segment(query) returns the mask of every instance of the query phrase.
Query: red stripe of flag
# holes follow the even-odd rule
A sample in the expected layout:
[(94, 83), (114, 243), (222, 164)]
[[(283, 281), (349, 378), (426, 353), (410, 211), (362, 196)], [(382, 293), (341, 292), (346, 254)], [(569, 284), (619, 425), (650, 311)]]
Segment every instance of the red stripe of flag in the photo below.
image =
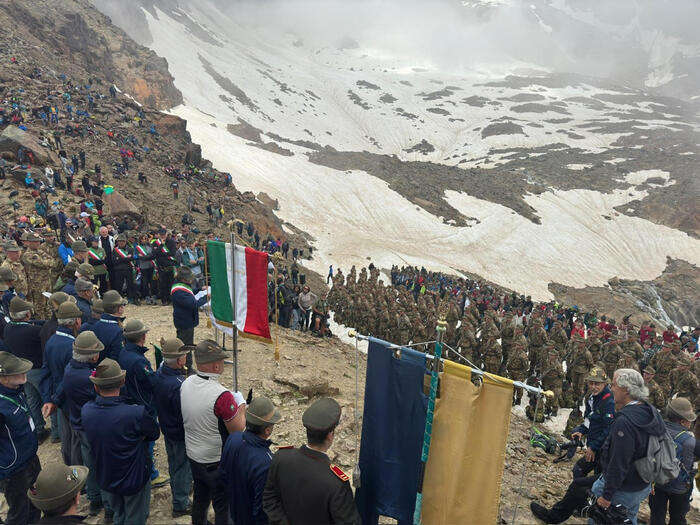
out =
[(247, 315), (243, 332), (267, 339), (271, 339), (268, 321), (267, 274), (268, 262), (268, 254), (246, 247), (245, 250), (247, 285)]

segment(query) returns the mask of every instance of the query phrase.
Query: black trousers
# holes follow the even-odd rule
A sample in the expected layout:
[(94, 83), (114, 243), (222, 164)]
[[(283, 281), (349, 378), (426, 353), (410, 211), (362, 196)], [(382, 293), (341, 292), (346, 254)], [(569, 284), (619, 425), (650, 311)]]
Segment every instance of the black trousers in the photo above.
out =
[(153, 268), (141, 268), (141, 274), (140, 295), (142, 299), (144, 299), (152, 295), (153, 295), (152, 287), (153, 283), (152, 282), (153, 278), (154, 270)]
[(674, 494), (667, 492), (655, 486), (654, 493), (649, 496), (650, 516), (650, 525), (665, 525), (666, 521), (667, 511), (670, 519), (669, 525), (687, 525), (685, 517), (690, 508), (690, 502), (692, 490), (692, 485), (688, 492), (680, 494)]
[(170, 292), (173, 282), (173, 267), (167, 267), (165, 268), (159, 269), (159, 273), (158, 277), (159, 281), (159, 299), (164, 302), (170, 302)]
[(207, 525), (207, 512), (210, 504), (212, 505), (215, 513), (215, 525), (228, 525), (229, 521), (229, 507), (224, 486), (218, 471), (219, 463), (204, 464), (196, 462), (190, 459), (192, 474), (194, 485), (192, 508), (192, 525)]
[(105, 292), (109, 290), (108, 283), (108, 274), (103, 274), (101, 275), (96, 275), (93, 279), (92, 283), (99, 286), (100, 295), (104, 295)]
[(136, 295), (135, 290), (135, 284), (131, 270), (114, 270), (114, 281), (112, 284), (112, 288), (122, 294), (125, 286), (126, 288), (126, 295), (131, 300), (135, 299)]
[[(194, 328), (176, 328), (176, 337), (182, 341), (186, 345), (194, 345)], [(186, 365), (188, 370), (188, 374), (193, 373), (192, 360), (192, 352), (188, 352), (186, 355)]]
[(39, 520), (41, 514), (40, 510), (34, 507), (27, 496), (27, 491), (35, 482), (41, 470), (39, 458), (35, 455), (22, 469), (16, 472), (11, 476), (0, 481), (0, 488), (4, 492), (6, 501), (9, 507), (5, 523), (8, 525), (25, 525), (28, 523), (33, 523)]

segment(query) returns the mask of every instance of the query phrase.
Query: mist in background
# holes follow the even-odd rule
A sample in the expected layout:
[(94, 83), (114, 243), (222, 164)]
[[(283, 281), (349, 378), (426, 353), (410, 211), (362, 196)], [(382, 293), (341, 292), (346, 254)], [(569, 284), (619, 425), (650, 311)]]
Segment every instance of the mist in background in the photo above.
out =
[(286, 40), (311, 51), (320, 47), (357, 47), (357, 52), (415, 61), (416, 67), (427, 66), (460, 74), (494, 65), (506, 64), (607, 78), (637, 87), (667, 88), (668, 94), (688, 99), (700, 93), (700, 33), (697, 28), (700, 12), (700, 0), (303, 0), (93, 0), (95, 5), (138, 41), (148, 46), (150, 39), (144, 13), (157, 14), (156, 8), (187, 23), (234, 41), (241, 30), (255, 30), (257, 38), (276, 43)]

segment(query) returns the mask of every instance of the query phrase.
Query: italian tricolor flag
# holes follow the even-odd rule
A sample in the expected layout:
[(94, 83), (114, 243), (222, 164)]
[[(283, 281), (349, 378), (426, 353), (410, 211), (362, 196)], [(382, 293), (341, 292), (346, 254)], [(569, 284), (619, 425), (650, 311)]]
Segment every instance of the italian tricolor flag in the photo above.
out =
[[(232, 304), (235, 304), (237, 330), (244, 336), (271, 341), (268, 320), (267, 280), (268, 254), (243, 246), (235, 245), (235, 255), (231, 253), (231, 244), (218, 241), (207, 241), (208, 268), (211, 281), (210, 300), (210, 315), (213, 323), (225, 333), (232, 335), (233, 317)], [(235, 256), (235, 283), (232, 281)], [(232, 299), (232, 290), (236, 292)]]

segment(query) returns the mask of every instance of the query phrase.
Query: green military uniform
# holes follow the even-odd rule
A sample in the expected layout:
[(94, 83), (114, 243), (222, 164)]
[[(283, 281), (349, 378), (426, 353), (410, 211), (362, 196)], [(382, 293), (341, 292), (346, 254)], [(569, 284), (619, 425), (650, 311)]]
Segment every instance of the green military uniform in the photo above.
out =
[(622, 368), (634, 369), (639, 372), (638, 364), (633, 354), (628, 352), (624, 352), (620, 358), (617, 364), (617, 369)]
[(585, 346), (585, 341), (579, 338), (574, 341), (574, 348), (567, 361), (567, 372), (570, 371), (571, 385), (576, 402), (580, 401), (584, 394), (585, 390), (585, 378), (589, 371), (594, 365), (594, 360), (590, 353)]
[(555, 394), (552, 398), (546, 397), (548, 415), (556, 416), (559, 408), (562, 395), (564, 372), (559, 355), (553, 345), (549, 349), (546, 360), (544, 364), (544, 369), (541, 381), (543, 389), (550, 390)]
[(603, 345), (599, 337), (598, 331), (597, 327), (591, 330), (591, 334), (587, 340), (587, 348), (591, 354), (592, 357), (597, 366), (602, 363)]
[[(20, 258), (19, 260), (15, 261), (10, 260), (8, 256), (0, 267), (3, 268), (8, 268), (12, 270), (17, 277), (14, 282), (15, 292), (23, 294), (26, 296), (28, 292), (28, 280), (24, 265)], [(21, 251), (19, 247), (16, 243), (12, 242), (6, 245), (6, 252), (19, 252)]]
[[(509, 378), (515, 381), (526, 381), (529, 367), (529, 361), (525, 347), (522, 343), (517, 343), (511, 347), (507, 360), (506, 367)], [(513, 405), (519, 405), (522, 398), (522, 389), (518, 388), (514, 388), (513, 393)]]
[(676, 359), (670, 350), (670, 346), (664, 343), (661, 351), (657, 352), (651, 360), (651, 364), (656, 371), (656, 380), (657, 382), (664, 392), (670, 392), (671, 388), (671, 372), (677, 365)]
[(482, 356), (484, 365), (484, 371), (494, 374), (500, 373), (499, 372), (502, 361), (502, 350), (498, 342), (493, 338), (489, 338), (486, 342), (484, 347)]
[(658, 384), (654, 379), (654, 376), (656, 372), (651, 366), (647, 366), (644, 370), (645, 383), (649, 391), (649, 402), (658, 409), (661, 410), (665, 409), (667, 401), (666, 395)]
[(549, 339), (553, 342), (560, 356), (564, 356), (566, 352), (566, 347), (569, 340), (564, 329), (563, 329), (560, 321), (555, 321), (554, 325), (551, 330), (549, 335)]
[(697, 412), (700, 408), (700, 385), (697, 378), (694, 373), (690, 368), (691, 364), (691, 358), (684, 353), (678, 363), (677, 374), (674, 373), (671, 396), (676, 395), (676, 397), (683, 397), (689, 400)]
[(578, 405), (574, 407), (574, 408), (569, 415), (566, 424), (563, 434), (565, 437), (570, 439), (574, 429), (580, 425), (584, 422), (584, 418)]
[(537, 319), (533, 319), (533, 323), (530, 329), (529, 336), (529, 352), (531, 363), (531, 368), (530, 373), (532, 374), (534, 370), (542, 371), (546, 356), (544, 352), (544, 346), (547, 342), (547, 334), (541, 324), (541, 320)]
[(622, 350), (617, 343), (617, 340), (614, 335), (610, 342), (604, 345), (602, 360), (605, 367), (605, 372), (608, 377), (613, 377), (614, 372), (617, 367), (617, 364), (622, 354)]
[[(47, 299), (43, 294), (44, 291), (51, 292), (52, 276), (55, 271), (62, 267), (61, 259), (56, 256), (51, 256), (46, 250), (34, 249), (28, 247), (21, 258), (26, 274), (28, 282), (27, 300), (33, 303), (35, 307), (36, 317), (39, 319), (49, 319), (52, 313), (48, 303)], [(35, 242), (41, 240), (35, 234), (24, 234), (23, 239)]]

